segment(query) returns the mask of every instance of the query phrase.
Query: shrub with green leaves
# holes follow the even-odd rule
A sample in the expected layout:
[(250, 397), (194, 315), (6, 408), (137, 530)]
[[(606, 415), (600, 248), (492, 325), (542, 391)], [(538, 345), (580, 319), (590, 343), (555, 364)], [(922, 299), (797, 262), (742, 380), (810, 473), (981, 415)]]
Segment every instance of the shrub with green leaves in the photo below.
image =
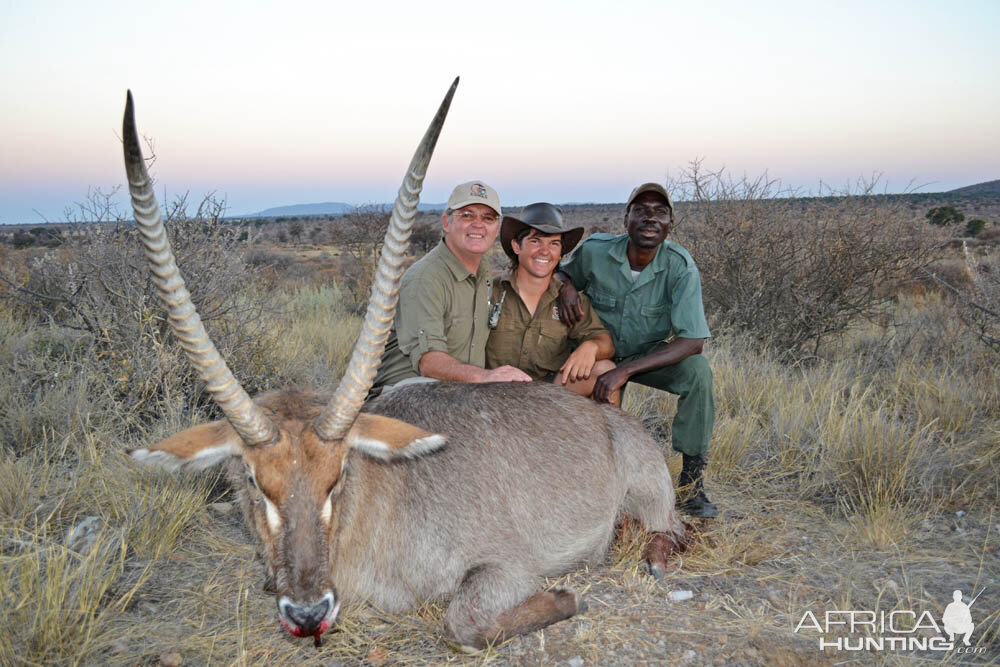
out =
[(927, 220), (932, 224), (938, 226), (947, 226), (963, 222), (965, 218), (964, 214), (957, 210), (954, 206), (947, 205), (945, 206), (939, 206), (929, 209), (926, 215)]
[(986, 221), (982, 219), (976, 218), (968, 221), (966, 225), (966, 235), (972, 237), (978, 236), (986, 227)]

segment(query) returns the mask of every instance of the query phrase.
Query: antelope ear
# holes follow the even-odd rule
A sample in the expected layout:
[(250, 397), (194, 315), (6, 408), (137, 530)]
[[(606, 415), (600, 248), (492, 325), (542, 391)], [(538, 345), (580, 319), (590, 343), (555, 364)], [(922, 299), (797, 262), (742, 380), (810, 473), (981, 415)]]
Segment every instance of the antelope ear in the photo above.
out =
[(360, 413), (345, 438), (345, 442), (349, 447), (357, 449), (366, 455), (386, 461), (401, 458), (414, 458), (435, 451), (446, 444), (446, 436), (430, 433), (408, 423), (387, 417), (365, 413)]
[(205, 469), (220, 462), (229, 457), (238, 455), (242, 452), (243, 442), (227, 420), (221, 420), (186, 429), (148, 448), (140, 448), (128, 450), (128, 454), (136, 461), (149, 465), (154, 465), (174, 471), (183, 467), (198, 470)]

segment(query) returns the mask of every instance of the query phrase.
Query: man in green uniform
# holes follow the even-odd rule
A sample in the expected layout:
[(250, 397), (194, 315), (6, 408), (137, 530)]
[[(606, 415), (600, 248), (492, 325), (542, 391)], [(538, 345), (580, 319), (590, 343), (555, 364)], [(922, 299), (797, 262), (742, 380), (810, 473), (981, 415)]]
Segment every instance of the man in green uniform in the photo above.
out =
[(683, 247), (666, 239), (674, 219), (674, 206), (664, 186), (646, 182), (633, 190), (626, 205), (624, 235), (595, 234), (586, 240), (573, 256), (563, 262), (560, 271), (564, 284), (558, 299), (561, 316), (572, 326), (582, 315), (576, 290), (584, 291), (613, 337), (617, 367), (597, 378), (593, 398), (603, 400), (633, 381), (678, 395), (678, 411), (672, 423), (672, 446), (684, 456), (679, 488), (690, 491), (680, 507), (696, 517), (715, 517), (718, 511), (705, 495), (702, 478), (714, 419), (711, 369), (702, 352), (704, 340), (710, 337), (702, 303), (700, 275), (691, 256)]
[(480, 261), (496, 240), (502, 215), (499, 198), (494, 189), (479, 180), (457, 185), (452, 192), (442, 219), (444, 237), (441, 243), (406, 270), (402, 278), (393, 328), (374, 382), (374, 388), (386, 387), (419, 377), (466, 382), (510, 381), (530, 381), (530, 377), (518, 369), (507, 366), (485, 371), (485, 350), (488, 334), (487, 315), (491, 284), (489, 270)]
[[(575, 393), (590, 397), (598, 376), (615, 366), (608, 359), (615, 353), (611, 338), (585, 296), (580, 298), (583, 317), (575, 326), (569, 327), (560, 321), (555, 302), (562, 283), (553, 276), (562, 256), (574, 248), (582, 236), (583, 227), (565, 227), (560, 209), (548, 203), (536, 203), (524, 207), (520, 219), (505, 216), (500, 231), (502, 249), (512, 260), (512, 271), (494, 282), (490, 323), (491, 329), (486, 350), (486, 368), (513, 366), (525, 372), (535, 381), (557, 382)], [(609, 398), (617, 406), (619, 393)]]

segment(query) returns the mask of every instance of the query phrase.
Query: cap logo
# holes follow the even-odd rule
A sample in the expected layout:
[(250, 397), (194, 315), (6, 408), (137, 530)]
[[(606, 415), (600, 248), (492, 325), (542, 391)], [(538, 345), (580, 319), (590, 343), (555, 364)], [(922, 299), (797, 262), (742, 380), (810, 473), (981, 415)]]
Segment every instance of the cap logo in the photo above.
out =
[(470, 188), (470, 195), (485, 199), (488, 199), (488, 194), (486, 188), (481, 184), (475, 183)]

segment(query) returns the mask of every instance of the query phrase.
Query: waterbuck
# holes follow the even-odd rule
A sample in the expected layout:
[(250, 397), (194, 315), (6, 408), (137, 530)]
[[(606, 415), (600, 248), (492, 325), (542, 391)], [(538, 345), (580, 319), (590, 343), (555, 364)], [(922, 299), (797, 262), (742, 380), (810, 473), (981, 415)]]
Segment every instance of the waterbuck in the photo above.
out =
[(133, 459), (170, 468), (203, 468), (225, 461), (231, 485), (238, 492), (245, 520), (255, 534), (276, 594), (279, 621), (292, 635), (317, 637), (332, 626), (344, 601), (367, 600), (388, 611), (411, 610), (426, 600), (451, 595), (445, 621), (447, 636), (462, 648), (477, 649), (572, 616), (580, 609), (575, 594), (566, 590), (537, 591), (544, 578), (602, 561), (612, 539), (616, 520), (628, 513), (655, 534), (646, 555), (652, 572), (660, 577), (668, 557), (683, 544), (684, 528), (674, 509), (674, 491), (662, 452), (638, 421), (614, 407), (595, 403), (549, 383), (427, 383), (392, 389), (365, 403), (392, 323), (404, 256), (424, 175), (457, 84), (456, 79), (417, 149), (396, 200), (363, 327), (344, 376), (332, 398), (298, 390), (271, 392), (251, 400), (232, 374), (205, 331), (177, 269), (139, 147), (129, 93), (123, 126), (125, 159), (135, 216), (152, 272), (175, 334), (227, 419), (192, 427), (152, 446), (131, 451)]

